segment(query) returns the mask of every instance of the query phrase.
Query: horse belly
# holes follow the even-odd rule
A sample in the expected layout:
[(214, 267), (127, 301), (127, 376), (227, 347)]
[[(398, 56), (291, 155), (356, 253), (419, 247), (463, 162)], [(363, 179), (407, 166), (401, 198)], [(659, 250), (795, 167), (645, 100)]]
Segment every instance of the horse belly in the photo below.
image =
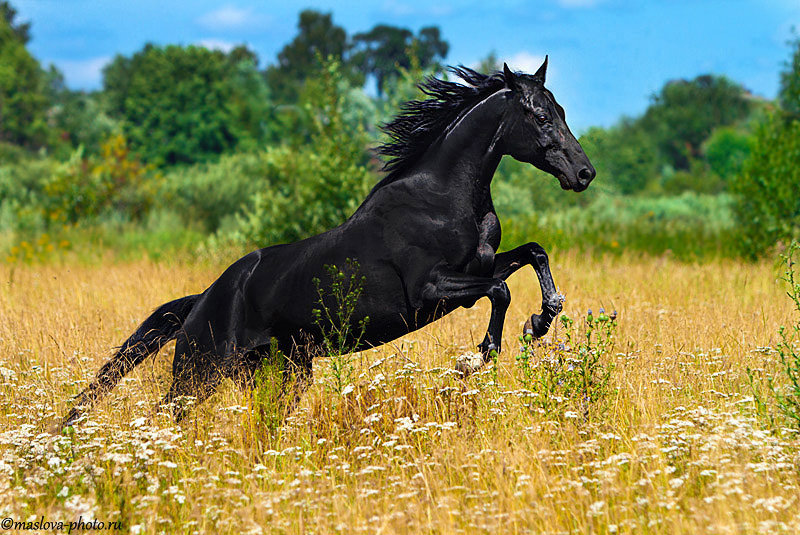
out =
[[(395, 277), (388, 277), (383, 279), (380, 290), (376, 288), (370, 288), (371, 284), (368, 283), (361, 297), (361, 302), (357, 308), (357, 314), (360, 319), (367, 318), (364, 340), (370, 345), (378, 345), (390, 342), (416, 329), (415, 318), (415, 311), (411, 306), (401, 281)], [(369, 273), (366, 280), (370, 280)]]

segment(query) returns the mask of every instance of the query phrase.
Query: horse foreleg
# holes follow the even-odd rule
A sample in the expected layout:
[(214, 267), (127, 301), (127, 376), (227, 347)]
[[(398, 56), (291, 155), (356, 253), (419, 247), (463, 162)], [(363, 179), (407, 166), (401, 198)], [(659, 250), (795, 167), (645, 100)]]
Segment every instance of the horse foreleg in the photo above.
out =
[[(499, 352), (501, 348), (502, 331), (505, 315), (511, 299), (509, 290), (505, 282), (499, 278), (480, 277), (452, 271), (440, 271), (434, 276), (432, 281), (426, 284), (422, 292), (423, 301), (427, 307), (436, 307), (442, 304), (449, 310), (462, 306), (471, 306), (474, 302), (483, 297), (488, 297), (492, 305), (489, 324), (484, 339), (478, 347), (483, 357), (483, 363), (491, 358), (494, 351)], [(476, 370), (481, 363), (468, 363), (460, 360), (456, 368), (466, 374)]]
[(526, 265), (531, 265), (536, 272), (540, 285), (542, 297), (542, 314), (532, 314), (524, 326), (524, 334), (530, 334), (539, 339), (547, 333), (553, 320), (562, 310), (563, 296), (557, 292), (550, 270), (548, 257), (543, 247), (533, 241), (507, 252), (495, 255), (494, 277), (504, 280), (520, 268)]

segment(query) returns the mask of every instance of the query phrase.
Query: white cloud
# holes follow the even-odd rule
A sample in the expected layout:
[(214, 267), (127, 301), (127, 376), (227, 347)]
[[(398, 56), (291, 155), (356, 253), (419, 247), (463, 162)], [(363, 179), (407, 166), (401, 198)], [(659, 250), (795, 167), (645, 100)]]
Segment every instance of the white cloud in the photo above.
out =
[(230, 30), (241, 29), (266, 24), (270, 22), (270, 18), (264, 15), (258, 14), (251, 8), (240, 8), (230, 5), (226, 5), (203, 15), (197, 19), (198, 23), (208, 29), (215, 30)]
[(521, 71), (525, 73), (531, 74), (535, 73), (542, 64), (544, 60), (545, 55), (536, 55), (526, 51), (520, 51), (504, 60), (513, 71)]
[(57, 68), (63, 72), (67, 85), (73, 88), (90, 89), (99, 88), (102, 80), (102, 68), (110, 62), (112, 58), (109, 56), (102, 56), (100, 57), (90, 58), (83, 60), (61, 60), (53, 61)]
[(395, 0), (385, 0), (382, 5), (382, 10), (387, 13), (397, 16), (406, 16), (413, 15), (415, 11), (414, 7), (406, 3), (402, 3)]
[(211, 50), (218, 50), (227, 53), (234, 49), (237, 45), (237, 44), (223, 40), (210, 38), (211, 39), (204, 39), (196, 42), (197, 45)]
[(381, 10), (388, 15), (396, 17), (409, 17), (418, 16), (426, 17), (430, 16), (435, 17), (440, 17), (450, 15), (453, 11), (452, 7), (447, 5), (431, 3), (423, 7), (418, 6), (396, 0), (385, 0), (381, 6)]

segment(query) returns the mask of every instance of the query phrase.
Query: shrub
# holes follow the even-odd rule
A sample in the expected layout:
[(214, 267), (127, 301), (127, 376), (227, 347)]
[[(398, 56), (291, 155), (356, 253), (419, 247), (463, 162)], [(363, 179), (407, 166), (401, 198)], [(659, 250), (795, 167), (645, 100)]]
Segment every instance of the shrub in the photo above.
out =
[(723, 127), (715, 130), (703, 146), (704, 155), (712, 171), (720, 177), (725, 183), (740, 174), (750, 152), (750, 139), (749, 132), (744, 132), (739, 129), (731, 127)]
[[(784, 325), (779, 328), (780, 340), (774, 349), (778, 359), (778, 368), (775, 374), (766, 377), (766, 381), (759, 381), (753, 368), (746, 369), (754, 393), (757, 412), (772, 424), (786, 424), (800, 431), (800, 349), (797, 344), (800, 340), (800, 315), (794, 324), (788, 330)], [(787, 293), (793, 304), (796, 312), (800, 314), (800, 281), (795, 270), (797, 252), (800, 251), (800, 243), (793, 241), (785, 255), (781, 255), (785, 265), (784, 280), (789, 288)]]
[(313, 309), (314, 320), (322, 335), (322, 355), (330, 358), (331, 388), (341, 395), (346, 387), (350, 385), (354, 370), (351, 353), (356, 350), (365, 331), (369, 318), (365, 318), (356, 325), (353, 322), (353, 316), (365, 282), (365, 277), (359, 274), (359, 264), (354, 260), (348, 259), (345, 266), (341, 268), (331, 265), (324, 266), (331, 283), (324, 289), (321, 282), (317, 277), (312, 280), (317, 292), (319, 308)]
[(741, 249), (745, 256), (755, 258), (764, 254), (780, 240), (789, 240), (800, 236), (800, 198), (797, 194), (800, 186), (800, 120), (790, 118), (779, 113), (773, 113), (757, 129), (753, 139), (749, 158), (745, 161), (742, 172), (733, 182), (732, 189), (737, 195), (734, 213), (742, 232)]
[(0, 168), (0, 229), (5, 232), (11, 232), (29, 235), (44, 231), (46, 226), (41, 207), (45, 199), (44, 187), (56, 170), (58, 164), (53, 160), (46, 158), (36, 158), (21, 155), (17, 158), (6, 160)]
[(596, 318), (590, 309), (582, 326), (566, 315), (562, 315), (560, 319), (564, 330), (564, 339), (551, 344), (534, 342), (529, 333), (520, 338), (522, 345), (520, 353), (516, 358), (518, 382), (529, 392), (524, 399), (529, 408), (536, 409), (546, 414), (558, 413), (569, 416), (579, 414), (588, 419), (594, 410), (602, 410), (611, 390), (610, 381), (613, 364), (611, 358), (617, 325), (615, 310), (610, 316), (601, 308)]
[(166, 175), (160, 190), (159, 203), (178, 213), (187, 221), (196, 222), (208, 232), (215, 232), (227, 222), (235, 224), (235, 216), (251, 208), (254, 197), (261, 192), (273, 189), (277, 179), (274, 162), (274, 148), (263, 151), (223, 155), (218, 162), (198, 164), (194, 166), (174, 169)]
[(266, 432), (273, 432), (282, 424), (285, 417), (287, 408), (284, 403), (284, 392), (288, 378), (284, 375), (289, 372), (285, 355), (277, 347), (277, 339), (271, 339), (269, 354), (262, 361), (261, 366), (255, 373), (253, 379), (253, 388), (251, 400), (251, 408), (252, 420), (257, 436), (262, 435)]
[(534, 213), (511, 219), (506, 218), (500, 213), (503, 230), (502, 248), (506, 250), (532, 240), (538, 241), (546, 248), (570, 249), (575, 248), (586, 251), (618, 253), (632, 250), (655, 254), (670, 253), (681, 259), (693, 260), (717, 256), (734, 256), (737, 252), (734, 238), (736, 232), (732, 211), (733, 198), (729, 195), (706, 195), (685, 193), (675, 197), (622, 197), (599, 195), (586, 207), (579, 206)]
[(237, 228), (230, 234), (236, 241), (259, 246), (294, 241), (325, 231), (341, 223), (354, 212), (366, 194), (373, 178), (367, 167), (367, 137), (360, 128), (354, 132), (348, 131), (343, 114), (344, 95), (338, 82), (340, 65), (331, 60), (318, 75), (308, 81), (301, 103), (311, 115), (312, 127), (310, 142), (297, 145), (270, 147), (263, 156), (267, 172), (265, 179), (242, 215), (237, 218)]
[(150, 167), (143, 164), (131, 154), (125, 137), (117, 133), (102, 144), (99, 157), (84, 158), (82, 147), (74, 152), (70, 160), (60, 166), (44, 187), (46, 218), (52, 222), (76, 223), (92, 219), (105, 212), (112, 211), (116, 214), (126, 216), (133, 220), (140, 220), (152, 204), (155, 191), (153, 180), (156, 176)]

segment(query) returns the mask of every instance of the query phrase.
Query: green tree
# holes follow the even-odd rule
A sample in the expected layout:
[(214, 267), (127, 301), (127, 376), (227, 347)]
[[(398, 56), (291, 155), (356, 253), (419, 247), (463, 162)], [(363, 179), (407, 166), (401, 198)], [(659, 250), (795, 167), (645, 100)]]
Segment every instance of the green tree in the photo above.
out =
[(702, 150), (711, 170), (726, 182), (741, 173), (744, 164), (750, 153), (750, 133), (733, 127), (723, 127), (715, 130), (704, 144)]
[(420, 58), (420, 63), (423, 68), (438, 63), (446, 57), (449, 51), (449, 43), (443, 39), (439, 27), (435, 26), (421, 28), (413, 46), (416, 54)]
[(665, 164), (670, 165), (676, 169), (689, 170), (691, 166), (690, 159), (701, 157), (701, 146), (715, 128), (732, 124), (747, 117), (752, 110), (752, 102), (743, 88), (723, 76), (701, 75), (692, 80), (680, 80), (668, 82), (654, 98), (641, 120), (641, 125), (653, 139)]
[(28, 51), (25, 46), (28, 35), (28, 25), (14, 25), (13, 19), (16, 13), (7, 2), (0, 4), (0, 12), (4, 15), (0, 19), (0, 140), (30, 148), (39, 148), (47, 143), (49, 134), (46, 119), (48, 102), (45, 91), (46, 82), (44, 73), (39, 63)]
[(238, 222), (238, 229), (234, 234), (237, 239), (248, 244), (261, 246), (298, 240), (327, 230), (341, 223), (354, 212), (375, 180), (368, 168), (367, 137), (361, 128), (353, 132), (345, 122), (345, 110), (347, 94), (340, 84), (342, 65), (332, 57), (324, 66), (310, 76), (301, 96), (299, 105), (310, 114), (312, 129), (309, 141), (268, 148), (263, 157), (265, 168), (264, 183)]
[(312, 72), (317, 72), (322, 64), (321, 58), (331, 57), (342, 63), (349, 48), (346, 30), (332, 22), (332, 14), (307, 9), (300, 12), (297, 27), (299, 32), (290, 43), (286, 44), (278, 54), (277, 64), (268, 67), (265, 74), (276, 100), (286, 103), (296, 102), (306, 79)]
[(419, 61), (419, 68), (424, 69), (436, 64), (445, 58), (449, 49), (449, 44), (442, 39), (440, 29), (434, 26), (422, 28), (416, 37), (409, 29), (382, 24), (378, 24), (367, 32), (356, 34), (353, 38), (355, 51), (350, 62), (366, 76), (372, 76), (376, 79), (378, 95), (383, 95), (388, 79), (398, 77), (403, 69), (411, 69), (413, 57)]
[(742, 172), (732, 183), (732, 189), (738, 196), (735, 212), (743, 235), (742, 246), (744, 255), (754, 258), (764, 254), (780, 240), (787, 240), (800, 237), (800, 170), (800, 120), (787, 117), (777, 111), (759, 126), (753, 139), (749, 157), (744, 164)]
[(30, 40), (30, 22), (25, 23), (17, 22), (16, 19), (18, 13), (14, 7), (6, 0), (2, 0), (0, 3), (0, 18), (6, 22), (13, 32), (19, 41), (26, 45)]
[(779, 100), (781, 107), (788, 113), (792, 114), (797, 117), (800, 117), (800, 76), (797, 75), (800, 73), (800, 36), (790, 43), (794, 48), (791, 60), (785, 63), (785, 68), (781, 75), (780, 81)]
[(744, 255), (755, 258), (765, 253), (779, 241), (789, 241), (800, 237), (800, 165), (800, 90), (800, 38), (793, 42), (792, 59), (786, 63), (781, 75), (781, 85), (778, 101), (781, 107), (767, 114), (757, 127), (749, 148), (749, 155), (731, 186), (732, 191), (738, 195), (735, 211), (743, 236), (741, 242)]
[(618, 124), (607, 129), (596, 127), (590, 128), (580, 139), (582, 146), (597, 170), (599, 176), (621, 194), (632, 194), (645, 190), (650, 183), (658, 178), (660, 170), (654, 141), (647, 130), (642, 127), (640, 121), (624, 118)]
[(476, 68), (477, 71), (482, 73), (489, 74), (502, 70), (503, 64), (498, 57), (496, 51), (492, 50), (485, 58), (481, 60)]
[(131, 57), (118, 56), (103, 70), (103, 84), (110, 115), (122, 122), (124, 131), (133, 150), (147, 161), (158, 165), (196, 162), (207, 160), (235, 147), (250, 146), (269, 138), (269, 119), (271, 108), (268, 89), (256, 67), (253, 53), (239, 47), (228, 53), (196, 46), (156, 46), (149, 44)]
[(102, 143), (120, 128), (119, 122), (108, 116), (102, 93), (98, 91), (90, 92), (72, 90), (67, 87), (62, 73), (52, 65), (46, 73), (47, 98), (51, 105), (48, 111), (48, 123), (53, 133), (55, 153), (57, 157), (65, 157), (74, 149), (82, 145), (87, 153), (96, 154), (100, 152)]

